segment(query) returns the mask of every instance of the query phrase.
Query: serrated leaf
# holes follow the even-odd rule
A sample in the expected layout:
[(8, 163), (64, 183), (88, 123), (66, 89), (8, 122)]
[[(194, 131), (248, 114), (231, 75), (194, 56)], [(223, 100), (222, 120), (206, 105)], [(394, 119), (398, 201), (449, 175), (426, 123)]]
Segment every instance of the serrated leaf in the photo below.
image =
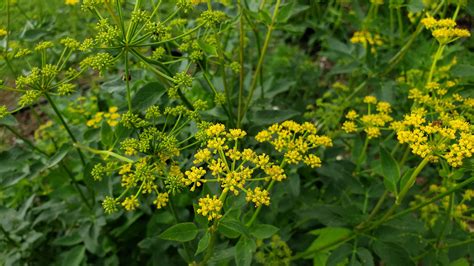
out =
[(384, 183), (387, 189), (396, 195), (397, 195), (398, 192), (397, 185), (400, 179), (400, 170), (398, 164), (389, 152), (387, 152), (384, 148), (380, 146), (380, 151), (382, 172), (384, 180)]
[(193, 240), (197, 235), (199, 231), (197, 227), (194, 223), (188, 222), (185, 223), (183, 223), (177, 224), (169, 228), (159, 235), (159, 238), (166, 240), (176, 241), (181, 242), (185, 242)]

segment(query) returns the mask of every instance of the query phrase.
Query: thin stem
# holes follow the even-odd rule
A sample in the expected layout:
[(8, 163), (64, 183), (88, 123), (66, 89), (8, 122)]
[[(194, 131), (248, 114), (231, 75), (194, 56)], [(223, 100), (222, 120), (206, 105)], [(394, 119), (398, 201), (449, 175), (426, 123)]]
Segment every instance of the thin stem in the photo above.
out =
[(237, 128), (241, 128), (242, 114), (243, 95), (244, 87), (244, 51), (244, 40), (245, 36), (244, 21), (244, 9), (242, 6), (241, 0), (239, 0), (238, 5), (240, 13), (239, 24), (239, 59), (240, 63), (239, 82), (238, 106), (237, 115)]
[[(65, 128), (69, 136), (73, 143), (77, 143), (77, 140), (63, 117), (61, 113), (52, 99), (49, 94), (45, 92), (44, 95), (52, 107), (54, 111), (58, 117)], [(83, 153), (82, 152), (79, 148), (76, 147), (76, 149), (79, 155), (81, 161), (84, 167), (86, 166), (86, 165)]]
[(413, 185), (418, 175), (424, 167), (428, 164), (429, 160), (428, 157), (425, 157), (420, 164), (419, 164), (410, 177), (403, 188), (401, 190), (397, 198), (396, 203), (397, 204), (393, 206), (399, 205), (404, 198), (406, 194)]
[(125, 73), (124, 77), (126, 81), (127, 99), (129, 113), (130, 112), (132, 111), (131, 94), (130, 82), (131, 76), (130, 78), (129, 61), (129, 54), (127, 49), (125, 52), (124, 59), (125, 57)]
[[(241, 120), (243, 116), (244, 116), (248, 109), (258, 81), (260, 71), (263, 65), (264, 58), (266, 54), (271, 36), (272, 32), (273, 32), (274, 26), (281, 2), (281, 0), (277, 0), (270, 25), (268, 27), (267, 33), (264, 42), (256, 68), (252, 80), (250, 87), (250, 91), (247, 97), (247, 99), (244, 105), (243, 112), (240, 116)], [(237, 124), (240, 125), (240, 122)]]

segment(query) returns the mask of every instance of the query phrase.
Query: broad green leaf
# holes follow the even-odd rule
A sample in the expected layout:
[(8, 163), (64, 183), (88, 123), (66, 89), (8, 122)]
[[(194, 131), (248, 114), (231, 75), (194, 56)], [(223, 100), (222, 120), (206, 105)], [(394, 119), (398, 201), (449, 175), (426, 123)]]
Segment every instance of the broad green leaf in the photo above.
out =
[(76, 231), (71, 234), (56, 238), (52, 243), (53, 245), (64, 246), (70, 246), (78, 244), (82, 242), (82, 239), (80, 235), (77, 231)]
[(249, 120), (252, 121), (252, 125), (266, 125), (281, 122), (285, 120), (287, 120), (296, 116), (300, 113), (296, 111), (289, 109), (286, 109), (282, 110), (264, 110), (256, 111), (255, 113), (249, 114)]
[(236, 238), (242, 235), (249, 237), (249, 233), (248, 229), (244, 224), (237, 220), (233, 219), (222, 219), (219, 223), (218, 228), (219, 232), (220, 232), (224, 235), (230, 238)]
[(338, 247), (341, 243), (335, 244), (328, 247), (329, 244), (335, 243), (340, 240), (350, 237), (352, 231), (346, 228), (338, 227), (327, 227), (325, 228), (319, 229), (311, 231), (310, 234), (318, 236), (308, 248), (307, 251), (312, 250), (317, 250), (320, 252), (325, 252), (330, 251)]
[(266, 224), (258, 224), (256, 225), (255, 225), (251, 228), (250, 233), (253, 237), (254, 236), (259, 239), (264, 239), (269, 238), (275, 234), (280, 229), (272, 225)]
[(252, 259), (252, 254), (254, 251), (256, 247), (255, 243), (252, 239), (245, 237), (241, 237), (237, 243), (236, 247), (235, 248), (235, 261), (237, 266), (247, 266), (251, 265)]
[(63, 261), (64, 265), (73, 266), (77, 266), (81, 264), (85, 257), (85, 246), (81, 245), (79, 245), (62, 254), (64, 259)]
[(380, 146), (380, 151), (382, 172), (384, 180), (384, 183), (387, 189), (388, 190), (396, 194), (398, 193), (397, 190), (397, 185), (400, 179), (400, 170), (398, 165), (394, 158), (392, 157), (390, 153), (386, 151), (383, 147)]
[(199, 240), (197, 249), (195, 253), (195, 255), (197, 255), (204, 251), (209, 245), (210, 241), (211, 235), (209, 231), (206, 231), (206, 232), (203, 237)]
[(193, 240), (197, 235), (199, 231), (197, 227), (194, 223), (188, 222), (183, 223), (177, 224), (169, 228), (159, 235), (159, 238), (167, 240), (182, 242), (185, 242)]
[(66, 144), (62, 146), (61, 147), (56, 153), (53, 157), (51, 157), (47, 164), (48, 168), (50, 168), (58, 164), (67, 154), (70, 150), (71, 148), (72, 147)]
[(392, 243), (387, 243), (377, 240), (374, 244), (373, 248), (375, 252), (380, 258), (384, 263), (384, 265), (389, 266), (398, 266), (402, 265), (407, 266), (414, 266), (415, 264), (410, 258), (410, 256), (406, 250), (399, 246)]
[(132, 99), (132, 105), (134, 109), (142, 111), (154, 104), (158, 101), (158, 99), (162, 97), (166, 91), (166, 90), (162, 84), (158, 82), (150, 82), (139, 89)]
[(107, 147), (111, 147), (113, 144), (115, 139), (114, 138), (115, 135), (110, 125), (105, 121), (103, 121), (102, 124), (100, 134), (101, 132), (101, 142)]
[(450, 262), (449, 266), (468, 266), (470, 265), (466, 258), (461, 258), (455, 261), (451, 262)]

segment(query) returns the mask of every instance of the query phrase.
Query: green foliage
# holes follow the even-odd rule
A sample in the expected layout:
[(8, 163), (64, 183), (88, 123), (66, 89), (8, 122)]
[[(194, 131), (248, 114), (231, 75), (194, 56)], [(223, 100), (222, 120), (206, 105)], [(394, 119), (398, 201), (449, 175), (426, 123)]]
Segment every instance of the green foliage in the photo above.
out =
[(472, 265), (474, 260), (474, 177), (473, 92), (474, 46), (470, 35), (474, 7), (472, 1), (397, 1), (220, 0), (138, 1), (60, 0), (44, 1), (10, 0), (0, 1), (0, 265), (301, 265)]

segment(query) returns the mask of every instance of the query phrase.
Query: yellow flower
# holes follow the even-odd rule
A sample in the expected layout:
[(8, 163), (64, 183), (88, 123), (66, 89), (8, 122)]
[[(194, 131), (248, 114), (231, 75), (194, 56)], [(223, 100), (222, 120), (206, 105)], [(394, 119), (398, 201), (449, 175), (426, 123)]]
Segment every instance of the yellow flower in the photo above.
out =
[(79, 3), (79, 0), (65, 0), (65, 4), (68, 5), (75, 5)]
[(0, 28), (0, 37), (4, 36), (8, 34), (7, 30), (3, 29), (5, 28)]
[(263, 205), (267, 205), (267, 207), (270, 203), (270, 199), (268, 191), (259, 187), (257, 187), (253, 190), (249, 189), (246, 194), (246, 201), (255, 203), (255, 207), (258, 207)]
[(240, 129), (230, 129), (228, 134), (227, 135), (228, 138), (235, 139), (239, 139), (244, 137), (245, 135), (246, 137), (246, 132)]
[(364, 96), (363, 102), (369, 104), (376, 104), (377, 102), (377, 98), (373, 96), (366, 96), (365, 98)]
[(202, 162), (205, 162), (211, 159), (212, 154), (211, 153), (209, 149), (205, 148), (197, 151), (195, 155), (194, 154), (195, 160), (192, 162), (197, 165), (198, 164)]
[(122, 206), (128, 211), (132, 211), (136, 209), (139, 205), (138, 199), (134, 196), (129, 196), (131, 197), (128, 197), (122, 202)]
[(259, 142), (263, 142), (271, 140), (272, 136), (272, 135), (269, 131), (265, 130), (263, 130), (259, 132), (255, 137), (255, 139)]
[(277, 181), (281, 181), (287, 178), (286, 174), (284, 172), (283, 168), (280, 168), (282, 167), (275, 165), (270, 166), (272, 167), (268, 167), (264, 169), (264, 172), (273, 180)]
[(350, 110), (346, 115), (345, 117), (350, 120), (355, 120), (358, 116), (357, 112), (354, 110)]
[(157, 209), (160, 209), (166, 206), (169, 200), (169, 194), (165, 192), (166, 193), (158, 193), (158, 195), (154, 202), (152, 202), (156, 205)]
[(210, 137), (216, 137), (221, 135), (225, 130), (225, 126), (222, 124), (216, 124), (212, 125), (206, 129), (206, 134)]
[(382, 101), (380, 101), (377, 105), (376, 109), (377, 109), (378, 112), (383, 113), (390, 113), (391, 111), (391, 107), (390, 103)]
[(380, 136), (381, 134), (380, 129), (376, 127), (367, 127), (369, 128), (365, 128), (364, 130), (367, 134), (368, 139), (376, 138)]
[(342, 128), (346, 133), (350, 133), (355, 132), (357, 131), (357, 127), (355, 123), (352, 121), (345, 121), (342, 126)]
[(321, 166), (321, 159), (317, 156), (313, 154), (308, 154), (310, 155), (305, 156), (304, 161), (304, 163), (312, 168), (322, 167)]
[(197, 213), (207, 217), (209, 221), (213, 220), (214, 219), (218, 219), (222, 217), (220, 213), (221, 210), (223, 205), (222, 201), (219, 199), (214, 195), (211, 199), (209, 194), (204, 198), (200, 198), (199, 201), (199, 208), (197, 211)]
[(200, 187), (202, 183), (206, 182), (206, 180), (205, 179), (201, 179), (206, 173), (206, 171), (201, 167), (198, 168), (193, 166), (191, 169), (191, 170), (185, 172), (185, 174), (187, 177), (188, 178), (184, 180), (185, 185), (189, 185), (193, 184), (192, 189), (191, 187), (190, 191), (194, 191), (196, 187)]

